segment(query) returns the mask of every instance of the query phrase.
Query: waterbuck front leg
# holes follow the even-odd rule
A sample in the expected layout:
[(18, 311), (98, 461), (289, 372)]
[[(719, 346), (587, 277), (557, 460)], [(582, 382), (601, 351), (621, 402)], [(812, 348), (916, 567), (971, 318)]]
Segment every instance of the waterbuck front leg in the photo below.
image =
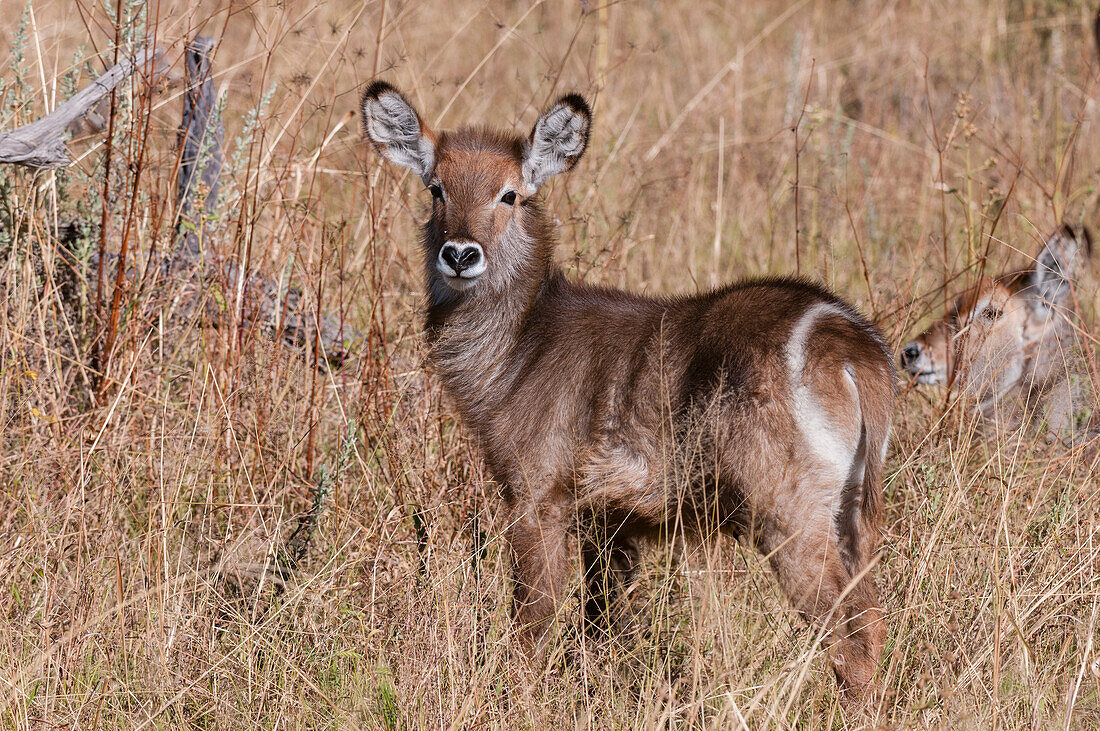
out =
[(638, 564), (638, 549), (631, 537), (626, 534), (622, 526), (609, 526), (604, 520), (596, 519), (588, 529), (582, 549), (585, 588), (584, 607), (585, 630), (592, 636), (602, 636), (608, 634), (613, 625), (613, 613), (619, 594), (630, 580)]
[(513, 616), (525, 644), (536, 646), (541, 652), (547, 631), (558, 610), (569, 582), (571, 506), (563, 493), (551, 497), (545, 496), (511, 504), (507, 535), (513, 558), (514, 582)]

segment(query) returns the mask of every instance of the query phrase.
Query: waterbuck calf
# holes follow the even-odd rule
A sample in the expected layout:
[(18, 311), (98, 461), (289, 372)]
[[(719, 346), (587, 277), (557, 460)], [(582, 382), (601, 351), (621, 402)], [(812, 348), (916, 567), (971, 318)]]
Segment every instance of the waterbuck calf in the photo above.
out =
[(1077, 328), (1072, 292), (1078, 273), (1091, 254), (1092, 240), (1086, 229), (1078, 233), (1063, 225), (1043, 244), (1032, 267), (995, 277), (984, 277), (960, 295), (947, 314), (903, 347), (900, 357), (902, 367), (919, 384), (953, 384), (971, 399), (982, 421), (1002, 431), (1024, 425), (1044, 425), (1051, 434), (1066, 438), (1079, 431), (1088, 412), (1086, 375), (1075, 352)]
[(846, 699), (862, 698), (871, 687), (886, 633), (869, 565), (879, 540), (882, 468), (890, 427), (893, 393), (892, 361), (881, 337), (854, 309), (822, 287), (800, 280), (777, 279), (743, 282), (697, 296), (651, 297), (571, 282), (553, 262), (555, 231), (536, 193), (549, 178), (572, 168), (587, 148), (591, 114), (582, 96), (565, 95), (548, 108), (527, 137), (475, 128), (435, 134), (396, 88), (376, 80), (362, 96), (363, 129), (378, 153), (418, 174), (431, 193), (431, 215), (423, 229), (427, 297), (426, 328), (432, 363), (503, 492), (515, 581), (514, 615), (530, 639), (539, 640), (564, 598), (570, 575), (570, 536), (581, 536), (586, 584), (588, 626), (603, 629), (615, 589), (636, 563), (635, 539), (687, 531), (705, 534), (716, 529), (743, 536), (768, 556), (780, 585), (793, 604), (828, 635), (834, 667)]

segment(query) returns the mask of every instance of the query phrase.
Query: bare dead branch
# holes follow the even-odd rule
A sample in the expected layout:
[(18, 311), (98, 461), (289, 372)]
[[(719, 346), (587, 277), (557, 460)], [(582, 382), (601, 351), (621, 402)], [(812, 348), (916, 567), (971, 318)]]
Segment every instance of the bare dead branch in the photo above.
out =
[(0, 163), (18, 164), (41, 169), (61, 167), (70, 164), (72, 160), (65, 145), (66, 133), (69, 125), (89, 111), (120, 83), (151, 60), (155, 54), (151, 47), (123, 60), (43, 118), (9, 132), (0, 133)]
[(214, 85), (211, 79), (211, 63), (216, 41), (212, 38), (198, 35), (188, 47), (185, 55), (187, 80), (183, 114), (179, 131), (179, 143), (182, 149), (177, 194), (179, 215), (177, 255), (195, 259), (199, 256), (200, 235), (198, 230), (204, 226), (204, 216), (197, 210), (193, 200), (197, 192), (205, 192), (202, 210), (207, 214), (213, 214), (218, 198), (219, 183), (223, 162), (224, 128), (217, 106)]

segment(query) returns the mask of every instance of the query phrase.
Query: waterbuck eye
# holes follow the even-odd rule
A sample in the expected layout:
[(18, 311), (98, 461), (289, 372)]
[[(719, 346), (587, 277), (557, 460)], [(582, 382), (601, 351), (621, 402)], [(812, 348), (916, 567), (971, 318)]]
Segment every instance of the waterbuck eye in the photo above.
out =
[(515, 203), (517, 195), (515, 191), (508, 191), (502, 196), (500, 200), (504, 203), (511, 206)]
[(428, 189), (432, 196), (436, 199), (443, 200), (443, 192), (441, 186), (433, 183), (434, 184), (429, 185)]
[(982, 312), (982, 317), (987, 320), (994, 321), (1000, 318), (1002, 314), (1001, 310), (991, 306), (988, 306)]

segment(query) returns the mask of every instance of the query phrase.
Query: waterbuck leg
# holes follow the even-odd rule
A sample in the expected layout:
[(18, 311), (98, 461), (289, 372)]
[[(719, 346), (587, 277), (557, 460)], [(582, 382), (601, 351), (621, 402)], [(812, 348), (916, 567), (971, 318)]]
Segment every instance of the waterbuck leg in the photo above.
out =
[(528, 505), (514, 507), (511, 514), (508, 538), (513, 557), (514, 577), (514, 596), (513, 615), (525, 640), (534, 644), (541, 644), (567, 587), (570, 561), (569, 532), (569, 514), (566, 504), (555, 504), (548, 507)]
[(626, 537), (614, 535), (604, 527), (592, 529), (592, 535), (587, 537), (582, 550), (585, 576), (585, 596), (584, 601), (585, 629), (592, 636), (606, 635), (611, 629), (616, 601), (621, 591), (629, 581), (638, 563), (638, 550), (632, 541)]
[(862, 705), (875, 687), (875, 674), (885, 643), (886, 630), (874, 583), (868, 575), (853, 584), (852, 575), (842, 561), (839, 545), (831, 525), (809, 526), (794, 532), (769, 531), (761, 548), (768, 555), (782, 589), (797, 610), (816, 628), (825, 629), (831, 657), (845, 703), (849, 707)]

